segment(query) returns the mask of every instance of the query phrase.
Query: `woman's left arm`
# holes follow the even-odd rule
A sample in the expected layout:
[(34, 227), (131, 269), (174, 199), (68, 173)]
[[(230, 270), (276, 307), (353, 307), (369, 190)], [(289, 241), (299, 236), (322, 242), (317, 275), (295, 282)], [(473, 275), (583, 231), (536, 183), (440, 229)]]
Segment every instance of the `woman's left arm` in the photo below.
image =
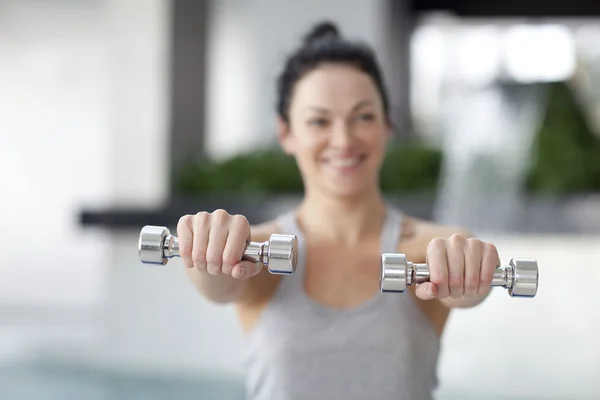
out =
[(415, 293), (417, 297), (423, 300), (439, 299), (442, 304), (449, 308), (464, 308), (473, 307), (481, 303), (490, 293), (492, 280), (495, 269), (500, 265), (500, 261), (497, 249), (493, 244), (482, 241), (471, 236), (469, 232), (463, 231), (454, 234), (447, 238), (437, 237), (430, 241), (427, 247), (426, 259), (430, 272), (430, 281), (418, 285)]

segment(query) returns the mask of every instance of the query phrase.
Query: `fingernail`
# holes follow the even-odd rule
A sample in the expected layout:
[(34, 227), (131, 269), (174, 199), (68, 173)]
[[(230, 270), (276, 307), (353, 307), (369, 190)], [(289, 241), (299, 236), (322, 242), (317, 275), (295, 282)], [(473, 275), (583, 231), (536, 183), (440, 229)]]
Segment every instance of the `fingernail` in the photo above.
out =
[(240, 266), (237, 270), (237, 272), (235, 278), (240, 279), (238, 278), (242, 278), (245, 272), (244, 267)]

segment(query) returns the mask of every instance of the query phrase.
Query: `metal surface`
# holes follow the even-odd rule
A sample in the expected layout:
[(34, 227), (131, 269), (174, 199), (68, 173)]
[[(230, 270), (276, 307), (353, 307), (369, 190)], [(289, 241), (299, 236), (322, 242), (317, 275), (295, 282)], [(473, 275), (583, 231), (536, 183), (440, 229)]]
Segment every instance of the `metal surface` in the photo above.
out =
[[(429, 281), (430, 276), (428, 264), (410, 263), (404, 254), (396, 253), (385, 253), (381, 255), (380, 276), (380, 288), (381, 292), (404, 292), (409, 285), (421, 283)], [(537, 293), (539, 277), (537, 260), (528, 258), (512, 258), (508, 266), (498, 268), (495, 270), (491, 286), (507, 288), (510, 297), (524, 297), (533, 298)]]
[(521, 297), (534, 297), (537, 293), (539, 277), (538, 266), (536, 260), (521, 258), (513, 258), (510, 262), (509, 266), (513, 276), (512, 278), (514, 282), (509, 289), (510, 296)]
[[(274, 234), (270, 236), (270, 240), (265, 242), (249, 242), (244, 252), (243, 260), (254, 262), (259, 262), (266, 266), (271, 273), (276, 274), (294, 274), (298, 259), (298, 248), (297, 237), (293, 235)], [(140, 261), (147, 264), (166, 265), (171, 257), (180, 257), (178, 238), (170, 233), (169, 229), (165, 227), (148, 225), (143, 227), (140, 233), (138, 244), (138, 253)]]

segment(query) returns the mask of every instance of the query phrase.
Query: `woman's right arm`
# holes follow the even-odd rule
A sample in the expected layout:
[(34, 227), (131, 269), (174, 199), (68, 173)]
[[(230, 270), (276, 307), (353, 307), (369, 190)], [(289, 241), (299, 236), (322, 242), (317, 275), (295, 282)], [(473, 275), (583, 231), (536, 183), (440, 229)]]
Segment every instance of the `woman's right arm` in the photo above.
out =
[(240, 215), (231, 215), (223, 210), (217, 210), (211, 213), (201, 212), (194, 215), (186, 215), (180, 218), (177, 228), (180, 256), (186, 268), (186, 273), (191, 282), (202, 295), (209, 300), (218, 303), (240, 302), (250, 291), (251, 278), (259, 274), (263, 268), (262, 264), (248, 261), (241, 261), (248, 241), (252, 240), (251, 228), (246, 218)]

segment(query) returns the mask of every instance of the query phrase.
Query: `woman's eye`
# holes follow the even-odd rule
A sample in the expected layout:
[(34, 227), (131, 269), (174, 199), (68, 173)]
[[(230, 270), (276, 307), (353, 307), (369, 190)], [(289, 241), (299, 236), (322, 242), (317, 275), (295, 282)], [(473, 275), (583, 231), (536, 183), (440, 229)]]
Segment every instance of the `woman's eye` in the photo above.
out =
[(371, 113), (370, 113), (359, 114), (358, 119), (361, 121), (371, 121), (375, 119), (375, 115)]
[(308, 121), (308, 124), (312, 126), (322, 128), (320, 127), (325, 127), (327, 124), (327, 120), (323, 118), (316, 118)]

